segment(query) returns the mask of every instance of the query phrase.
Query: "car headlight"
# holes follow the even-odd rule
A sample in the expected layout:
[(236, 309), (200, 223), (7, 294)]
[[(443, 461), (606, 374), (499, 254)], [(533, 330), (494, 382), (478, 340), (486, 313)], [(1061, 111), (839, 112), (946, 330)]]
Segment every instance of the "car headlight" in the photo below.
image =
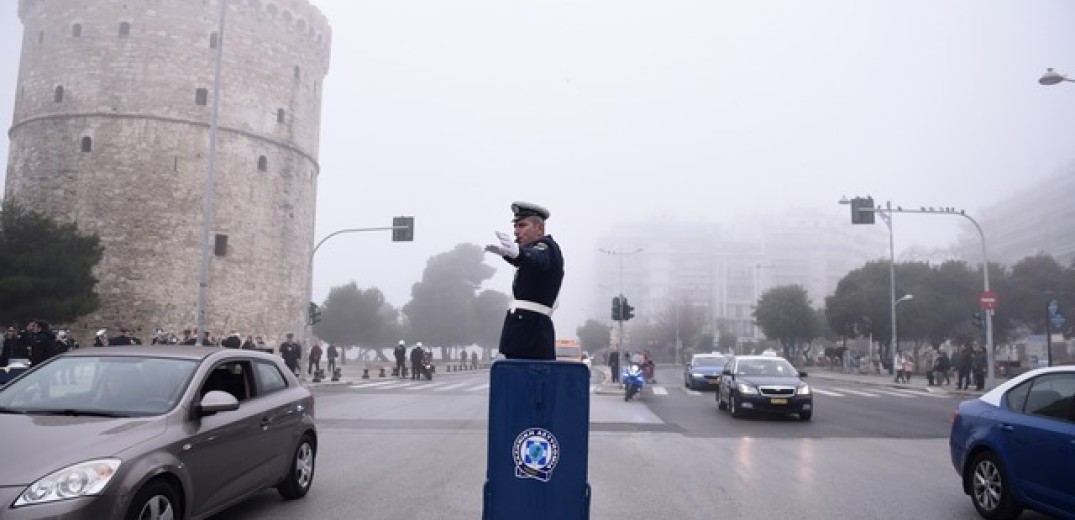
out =
[(797, 389), (796, 394), (799, 395), (809, 395), (811, 394), (811, 390), (809, 386), (810, 385), (803, 385)]
[(705, 374), (701, 373), (692, 372), (691, 375), (693, 377), (700, 378), (705, 376), (703, 375)]
[(52, 473), (32, 483), (24, 490), (14, 504), (15, 507), (38, 504), (85, 496), (98, 494), (105, 488), (117, 471), (121, 463), (119, 459), (109, 458), (88, 461), (72, 465)]
[(757, 394), (758, 392), (757, 388), (750, 384), (746, 383), (740, 383), (736, 386), (740, 394)]

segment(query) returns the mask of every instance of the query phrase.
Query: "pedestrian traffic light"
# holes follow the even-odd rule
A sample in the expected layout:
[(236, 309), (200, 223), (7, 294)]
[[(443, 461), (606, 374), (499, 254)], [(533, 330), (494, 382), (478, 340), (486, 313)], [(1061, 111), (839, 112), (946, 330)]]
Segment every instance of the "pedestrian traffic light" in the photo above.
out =
[(874, 202), (872, 197), (856, 197), (851, 199), (850, 205), (851, 207), (851, 218), (852, 224), (875, 224)]
[(622, 314), (621, 299), (620, 295), (612, 298), (612, 308), (611, 313), (612, 321), (622, 321)]
[(404, 216), (399, 217), (393, 217), (392, 239), (394, 242), (407, 241), (413, 241), (414, 229), (414, 217)]
[(316, 324), (321, 321), (321, 310), (319, 306), (314, 302), (310, 302), (308, 310), (308, 324), (312, 325)]
[(972, 314), (972, 323), (974, 327), (981, 328), (984, 326), (982, 313), (983, 312), (979, 311)]
[(625, 297), (622, 299), (621, 312), (621, 316), (623, 321), (627, 321), (633, 318), (634, 316), (633, 312), (634, 308), (633, 306), (629, 305), (627, 300)]

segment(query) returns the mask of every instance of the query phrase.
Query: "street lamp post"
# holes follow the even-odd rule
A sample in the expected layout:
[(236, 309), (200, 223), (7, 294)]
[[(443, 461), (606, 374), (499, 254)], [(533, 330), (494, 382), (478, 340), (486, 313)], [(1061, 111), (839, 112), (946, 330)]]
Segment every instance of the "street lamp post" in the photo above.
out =
[(196, 316), (197, 322), (196, 345), (203, 345), (206, 323), (206, 303), (209, 273), (210, 237), (213, 215), (213, 196), (215, 181), (217, 135), (220, 100), (222, 59), (223, 55), (225, 19), (227, 0), (221, 0), (220, 5), (217, 44), (214, 68), (214, 80), (210, 126), (208, 167), (205, 182), (203, 200), (203, 228)]
[[(986, 240), (982, 229), (978, 222), (962, 210), (951, 207), (926, 207), (922, 206), (917, 210), (897, 206), (894, 210), (890, 202), (886, 202), (886, 208), (877, 207), (873, 208), (858, 207), (858, 212), (871, 212), (881, 215), (883, 220), (889, 225), (890, 235), (890, 255), (892, 255), (891, 216), (892, 212), (907, 213), (934, 214), (951, 215), (965, 218), (973, 224), (980, 237), (982, 253), (983, 293), (990, 293), (989, 268)], [(992, 388), (995, 383), (995, 359), (993, 329), (993, 309), (985, 311), (987, 363), (987, 369), (986, 388)], [(1062, 79), (1056, 80), (1047, 73), (1039, 82), (1043, 84), (1053, 84), (1063, 81), (1073, 81), (1057, 74)], [(893, 341), (895, 341), (895, 307), (894, 282), (890, 281), (893, 301), (892, 310), (893, 332)], [(852, 203), (844, 197), (838, 202), (842, 204)]]
[[(619, 260), (619, 294), (622, 299), (624, 295), (623, 290), (623, 256), (634, 254), (641, 252), (643, 248), (637, 248), (631, 251), (619, 250), (611, 250), (599, 248), (602, 253), (617, 256)], [(623, 353), (624, 332), (624, 320), (618, 321), (618, 330), (619, 334), (618, 341), (616, 348), (617, 356)]]
[[(895, 352), (899, 352), (898, 344), (897, 321), (894, 314), (894, 318), (892, 324), (892, 335), (894, 346)], [(913, 299), (913, 294), (907, 294), (894, 301), (893, 306), (893, 311), (901, 303)]]
[(1046, 72), (1038, 79), (1039, 84), (1049, 86), (1058, 84), (1062, 82), (1075, 82), (1075, 80), (1069, 78), (1064, 75), (1058, 73), (1052, 68), (1047, 68)]

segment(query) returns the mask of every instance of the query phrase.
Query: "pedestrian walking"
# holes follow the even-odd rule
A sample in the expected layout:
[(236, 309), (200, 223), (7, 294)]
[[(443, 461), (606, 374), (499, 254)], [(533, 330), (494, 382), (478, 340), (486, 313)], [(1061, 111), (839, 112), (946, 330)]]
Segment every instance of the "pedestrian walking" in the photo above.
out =
[(320, 371), (320, 364), (322, 353), (322, 348), (319, 344), (315, 342), (310, 351), (308, 357), (308, 365), (307, 374), (316, 373)]
[(329, 344), (326, 350), (327, 366), (329, 374), (335, 374), (336, 368), (336, 360), (338, 356), (338, 350), (336, 346), (332, 344)]
[(242, 345), (242, 341), (239, 333), (233, 330), (230, 335), (221, 341), (221, 346), (225, 348), (240, 349)]
[(904, 375), (904, 362), (903, 355), (897, 351), (893, 357), (893, 368), (895, 375), (894, 383), (906, 383), (907, 381)]
[(612, 382), (619, 382), (620, 378), (619, 370), (620, 366), (620, 356), (618, 350), (613, 350), (608, 353), (608, 365), (610, 369)]
[(966, 346), (962, 346), (953, 360), (957, 374), (957, 389), (963, 390), (969, 389), (971, 382), (971, 374), (973, 361), (970, 347)]
[(249, 350), (253, 350), (257, 348), (256, 344), (252, 335), (248, 335), (246, 339), (243, 342), (240, 347), (242, 349)]
[(505, 317), (499, 343), (499, 352), (507, 358), (555, 360), (555, 332), (551, 316), (559, 294), (564, 274), (562, 254), (560, 248), (551, 235), (546, 235), (545, 222), (550, 218), (550, 212), (539, 205), (516, 201), (510, 206), (513, 213), (514, 239), (508, 233), (496, 232), (499, 243), (485, 246), (485, 250), (499, 255), (507, 262), (517, 268), (512, 286), (513, 300)]
[(944, 386), (950, 386), (950, 381), (949, 372), (951, 368), (951, 362), (946, 352), (941, 351), (934, 361), (933, 369), (934, 373), (934, 381), (938, 386), (942, 386), (942, 377)]
[(24, 339), (24, 344), (28, 347), (31, 365), (35, 366), (58, 354), (56, 350), (55, 338), (53, 334), (50, 330), (47, 322), (40, 320), (36, 320), (28, 323), (26, 328), (27, 334)]
[(987, 372), (988, 362), (984, 347), (980, 347), (972, 353), (972, 373), (974, 381), (975, 389), (980, 391), (984, 389), (986, 372)]
[(470, 357), (471, 364), (471, 368), (475, 370), (478, 368), (478, 356), (476, 352), (471, 352)]

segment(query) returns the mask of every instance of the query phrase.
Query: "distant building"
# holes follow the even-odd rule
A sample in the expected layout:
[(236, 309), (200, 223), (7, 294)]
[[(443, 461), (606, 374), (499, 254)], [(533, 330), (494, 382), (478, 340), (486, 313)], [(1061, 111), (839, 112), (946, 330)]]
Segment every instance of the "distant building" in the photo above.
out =
[[(1072, 266), (1075, 261), (1075, 166), (1025, 189), (981, 211), (981, 215), (974, 215), (985, 235), (989, 261), (1002, 264), (1010, 267), (1024, 258), (1044, 253), (1053, 257), (1063, 266)], [(982, 258), (981, 239), (976, 229), (969, 222), (963, 225), (963, 230), (955, 248), (959, 257), (974, 265), (980, 264)]]
[(592, 317), (603, 322), (609, 320), (611, 298), (623, 290), (641, 320), (657, 320), (663, 313), (674, 312), (676, 304), (703, 308), (708, 318), (707, 331), (716, 334), (721, 323), (742, 340), (759, 337), (753, 319), (753, 310), (760, 295), (774, 286), (796, 284), (805, 288), (815, 307), (824, 307), (824, 297), (833, 293), (838, 282), (848, 273), (869, 261), (887, 257), (887, 231), (881, 226), (854, 226), (846, 214), (809, 209), (794, 209), (778, 216), (746, 218), (728, 223), (661, 221), (645, 222), (622, 226), (599, 240), (599, 247), (608, 253), (598, 258)]
[(223, 42), (223, 54), (206, 323), (215, 334), (230, 330), (257, 332), (271, 338), (303, 330), (313, 242), (322, 86), (329, 64), (331, 29), (322, 13), (305, 0), (229, 1), (223, 41), (218, 34), (219, 1), (19, 0), (18, 12), (24, 28), (4, 197), (100, 235), (105, 253), (96, 273), (102, 308), (75, 326), (82, 331), (123, 326), (146, 335), (158, 327), (174, 332), (195, 326), (202, 249), (203, 213), (216, 54)]

